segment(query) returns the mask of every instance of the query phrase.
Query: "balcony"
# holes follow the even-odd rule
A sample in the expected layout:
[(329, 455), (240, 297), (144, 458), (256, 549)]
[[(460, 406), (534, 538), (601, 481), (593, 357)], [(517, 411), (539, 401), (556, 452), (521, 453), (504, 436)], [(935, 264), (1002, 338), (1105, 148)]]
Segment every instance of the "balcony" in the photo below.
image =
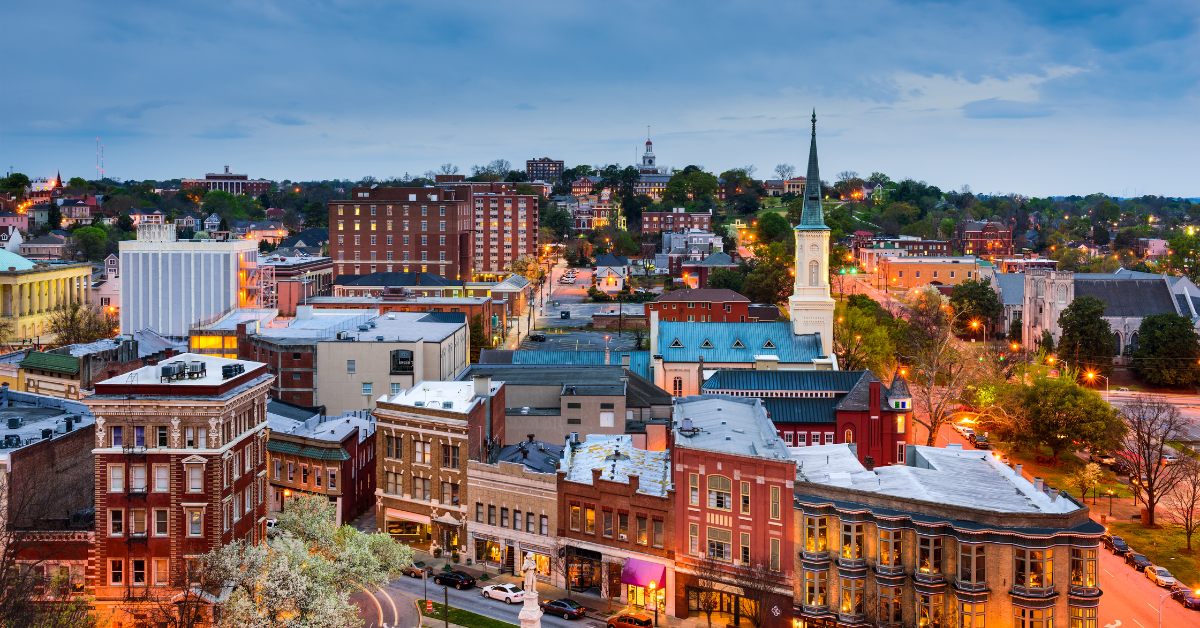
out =
[(956, 590), (971, 593), (985, 593), (989, 591), (989, 589), (986, 582), (969, 582), (957, 579), (955, 579), (953, 584)]
[(148, 535), (143, 533), (144, 534), (131, 534), (126, 538), (125, 543), (127, 546), (142, 545), (146, 545), (148, 542)]

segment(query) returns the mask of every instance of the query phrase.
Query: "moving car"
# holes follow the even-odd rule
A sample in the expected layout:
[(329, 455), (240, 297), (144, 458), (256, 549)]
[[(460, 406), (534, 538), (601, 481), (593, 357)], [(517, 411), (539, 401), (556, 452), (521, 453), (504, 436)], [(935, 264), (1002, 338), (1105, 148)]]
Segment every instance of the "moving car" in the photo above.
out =
[(1094, 451), (1089, 453), (1089, 460), (1091, 462), (1103, 465), (1112, 465), (1116, 462), (1116, 458), (1111, 453), (1104, 451)]
[(542, 602), (538, 603), (544, 613), (558, 615), (566, 619), (576, 619), (583, 616), (586, 610), (585, 607), (570, 599), (563, 598), (555, 600)]
[(1125, 554), (1124, 559), (1126, 563), (1132, 566), (1139, 571), (1143, 570), (1152, 565), (1152, 562), (1142, 554), (1131, 551)]
[(1160, 459), (1160, 463), (1163, 465), (1170, 465), (1179, 464), (1180, 460), (1178, 456), (1173, 454), (1163, 454)]
[(523, 593), (523, 589), (515, 584), (509, 583), (486, 586), (482, 590), (481, 595), (487, 598), (501, 600), (508, 604), (516, 602), (521, 602), (524, 600)]
[(441, 573), (433, 577), (433, 582), (439, 585), (452, 586), (457, 589), (471, 588), (475, 586), (475, 578), (462, 571), (455, 570)]
[(419, 562), (401, 569), (403, 574), (410, 577), (423, 579), (432, 571), (421, 562)]
[(1153, 565), (1144, 568), (1145, 576), (1159, 586), (1168, 587), (1172, 587), (1177, 584), (1176, 580), (1167, 569)]
[(527, 338), (531, 341), (538, 342), (545, 342), (548, 338), (543, 334), (538, 333), (534, 334), (530, 334)]
[(985, 435), (976, 434), (972, 434), (968, 439), (971, 444), (973, 444), (976, 449), (985, 450), (991, 449), (990, 443)]
[(970, 427), (960, 426), (958, 430), (963, 437), (968, 439), (975, 434), (974, 430)]
[(1178, 587), (1172, 591), (1171, 597), (1178, 601), (1186, 608), (1194, 610), (1200, 610), (1200, 597), (1194, 590)]
[(1102, 540), (1103, 544), (1107, 549), (1111, 550), (1114, 555), (1122, 556), (1126, 554), (1131, 550), (1122, 537), (1106, 533)]
[(636, 613), (627, 613), (608, 621), (607, 628), (651, 628), (653, 624), (653, 619), (647, 615)]

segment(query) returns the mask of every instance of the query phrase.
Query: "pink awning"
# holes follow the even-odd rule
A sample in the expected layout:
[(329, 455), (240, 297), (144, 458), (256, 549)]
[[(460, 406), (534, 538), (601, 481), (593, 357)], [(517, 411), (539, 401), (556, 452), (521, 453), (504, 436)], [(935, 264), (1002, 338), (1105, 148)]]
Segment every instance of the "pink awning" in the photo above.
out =
[(627, 558), (621, 576), (621, 583), (634, 585), (648, 588), (652, 582), (660, 589), (665, 587), (665, 565), (653, 563), (632, 558)]

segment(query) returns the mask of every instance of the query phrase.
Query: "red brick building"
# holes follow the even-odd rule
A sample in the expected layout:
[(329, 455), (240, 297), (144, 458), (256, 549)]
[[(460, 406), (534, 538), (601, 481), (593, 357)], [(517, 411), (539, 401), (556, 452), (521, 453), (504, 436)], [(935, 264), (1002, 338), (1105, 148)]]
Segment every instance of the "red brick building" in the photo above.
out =
[[(674, 518), (679, 524), (675, 547), (677, 582), (671, 593), (675, 596), (675, 617), (707, 620), (701, 609), (711, 602), (717, 609), (712, 620), (726, 626), (760, 625), (766, 628), (787, 628), (791, 622), (794, 560), (793, 484), (797, 469), (759, 399), (716, 395), (678, 398), (673, 409), (671, 448), (674, 453), (673, 480), (679, 491)], [(759, 601), (762, 606), (754, 619), (742, 616)], [(750, 582), (756, 583), (759, 593), (745, 590)]]
[(737, 292), (727, 289), (684, 289), (665, 293), (645, 305), (645, 313), (648, 318), (652, 311), (659, 311), (659, 321), (694, 322), (758, 322), (750, 316), (748, 311), (750, 300)]
[(676, 555), (675, 490), (671, 485), (670, 451), (648, 451), (634, 448), (630, 435), (603, 435), (591, 434), (581, 443), (573, 443), (564, 453), (564, 462), (558, 473), (558, 536), (566, 541), (569, 586), (578, 589), (601, 586), (604, 578), (620, 602), (648, 611), (676, 613), (676, 596), (666, 593), (676, 590), (674, 559)]
[(954, 250), (964, 255), (973, 255), (990, 260), (1012, 256), (1014, 251), (1013, 246), (1013, 236), (1011, 227), (1002, 222), (986, 221), (974, 221), (969, 212), (956, 226), (955, 234), (951, 244)]
[(210, 190), (217, 190), (236, 195), (245, 194), (255, 196), (268, 192), (272, 186), (272, 182), (267, 180), (249, 180), (248, 175), (232, 173), (229, 166), (225, 166), (223, 173), (207, 173), (205, 179), (181, 179), (181, 188), (185, 189), (201, 187)]
[(266, 505), (267, 390), (272, 379), (265, 364), (185, 353), (172, 359), (96, 385), (96, 394), (83, 400), (95, 416), (95, 513), (96, 541), (89, 581), (97, 611), (115, 611), (119, 617), (129, 609), (127, 600), (133, 600), (185, 586), (188, 560), (238, 539), (253, 543), (263, 540)]
[(642, 232), (683, 231), (693, 228), (708, 231), (712, 222), (712, 212), (687, 212), (682, 208), (676, 208), (672, 212), (642, 212)]
[(268, 473), (270, 488), (267, 495), (269, 512), (283, 511), (286, 499), (303, 493), (321, 495), (334, 504), (337, 524), (349, 523), (374, 505), (375, 481), (375, 423), (369, 419), (360, 417), (323, 417), (302, 409), (273, 401), (268, 404), (272, 431), (268, 443)]

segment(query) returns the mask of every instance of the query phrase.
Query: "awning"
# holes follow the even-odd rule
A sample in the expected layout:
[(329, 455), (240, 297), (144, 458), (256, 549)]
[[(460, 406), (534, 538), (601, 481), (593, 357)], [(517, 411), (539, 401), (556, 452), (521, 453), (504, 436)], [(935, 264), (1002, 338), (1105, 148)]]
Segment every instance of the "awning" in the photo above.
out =
[(653, 581), (658, 589), (666, 586), (665, 578), (665, 565), (644, 561), (634, 558), (627, 558), (621, 576), (621, 583), (634, 585), (648, 588)]
[(385, 508), (385, 517), (388, 519), (393, 519), (416, 522), (428, 525), (431, 521), (429, 516), (390, 508)]

